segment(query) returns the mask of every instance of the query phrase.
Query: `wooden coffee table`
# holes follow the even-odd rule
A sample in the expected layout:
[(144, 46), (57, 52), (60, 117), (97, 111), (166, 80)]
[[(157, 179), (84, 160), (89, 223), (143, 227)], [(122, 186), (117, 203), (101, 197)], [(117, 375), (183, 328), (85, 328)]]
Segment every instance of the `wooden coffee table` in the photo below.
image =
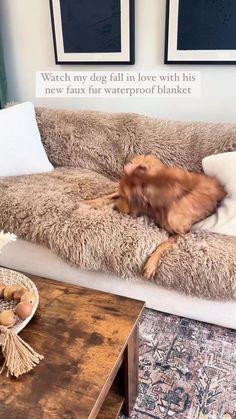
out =
[(139, 319), (144, 307), (143, 302), (88, 289), (34, 276), (28, 275), (37, 285), (40, 297), (40, 304), (35, 316), (26, 328), (19, 335), (45, 358), (33, 371), (17, 379), (0, 376), (0, 417), (10, 419), (76, 419), (99, 418), (116, 419), (121, 410), (128, 416), (132, 409), (137, 394), (138, 384), (138, 327)]

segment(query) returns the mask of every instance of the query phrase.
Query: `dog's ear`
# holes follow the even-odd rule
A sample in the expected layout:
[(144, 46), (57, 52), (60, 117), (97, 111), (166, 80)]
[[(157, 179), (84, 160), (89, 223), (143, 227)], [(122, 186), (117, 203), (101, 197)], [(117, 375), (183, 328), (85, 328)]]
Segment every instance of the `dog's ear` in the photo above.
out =
[(142, 175), (147, 173), (147, 166), (146, 166), (142, 164), (141, 164), (137, 166), (134, 172), (136, 176), (137, 175)]
[(129, 175), (129, 176), (133, 174), (138, 175), (140, 175), (147, 172), (147, 167), (145, 165), (133, 163), (132, 162), (125, 165), (124, 170), (125, 174)]
[(131, 163), (126, 164), (124, 167), (124, 172), (125, 174), (130, 176), (133, 172), (136, 166), (131, 162)]

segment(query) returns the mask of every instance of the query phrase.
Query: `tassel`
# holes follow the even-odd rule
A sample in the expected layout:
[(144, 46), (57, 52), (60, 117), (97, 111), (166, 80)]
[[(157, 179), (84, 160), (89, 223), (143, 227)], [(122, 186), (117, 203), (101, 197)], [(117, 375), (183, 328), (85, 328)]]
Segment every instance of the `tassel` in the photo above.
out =
[(16, 334), (9, 329), (5, 327), (1, 326), (0, 329), (1, 334), (0, 337), (0, 343), (2, 346), (2, 351), (5, 361), (3, 366), (0, 372), (0, 375), (7, 367), (7, 376), (11, 375), (17, 377), (32, 370), (44, 357), (35, 352), (29, 345)]

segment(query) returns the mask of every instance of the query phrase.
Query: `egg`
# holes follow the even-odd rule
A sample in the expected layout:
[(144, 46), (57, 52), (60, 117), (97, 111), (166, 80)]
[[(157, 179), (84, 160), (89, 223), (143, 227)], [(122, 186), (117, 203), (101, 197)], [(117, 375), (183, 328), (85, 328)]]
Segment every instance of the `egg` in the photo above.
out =
[(3, 298), (3, 292), (6, 286), (5, 284), (1, 283), (0, 284), (0, 298)]
[(3, 292), (3, 294), (4, 298), (8, 300), (12, 300), (13, 299), (13, 295), (15, 291), (17, 291), (19, 287), (16, 285), (9, 285), (11, 286), (6, 286)]
[(26, 292), (27, 294), (27, 289), (22, 287), (23, 288), (20, 288), (13, 293), (13, 296), (14, 300), (21, 300), (21, 298)]
[(32, 305), (33, 306), (34, 306), (36, 302), (36, 298), (34, 294), (35, 293), (30, 292), (26, 292), (26, 294), (25, 292), (21, 298), (21, 302), (26, 302)]
[(13, 310), (7, 310), (0, 312), (0, 324), (4, 326), (13, 326), (15, 324), (16, 320), (15, 314), (14, 314)]
[(26, 302), (20, 302), (15, 308), (15, 313), (21, 320), (25, 320), (28, 316), (29, 317), (32, 312), (32, 305)]

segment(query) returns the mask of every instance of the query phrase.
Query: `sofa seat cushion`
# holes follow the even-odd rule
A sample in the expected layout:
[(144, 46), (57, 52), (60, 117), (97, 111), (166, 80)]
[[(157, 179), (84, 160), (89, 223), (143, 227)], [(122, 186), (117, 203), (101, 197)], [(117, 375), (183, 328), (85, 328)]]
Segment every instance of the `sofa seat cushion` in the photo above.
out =
[[(0, 228), (13, 232), (23, 239), (46, 246), (70, 264), (83, 268), (113, 273), (127, 279), (142, 275), (142, 268), (147, 258), (158, 245), (167, 238), (167, 233), (154, 225), (144, 217), (136, 219), (116, 213), (110, 206), (99, 210), (92, 209), (83, 202), (83, 198), (93, 198), (102, 194), (111, 192), (117, 187), (116, 183), (97, 173), (89, 171), (70, 168), (59, 168), (49, 173), (17, 177), (1, 178), (0, 183), (1, 196), (0, 209)], [(199, 231), (186, 235), (178, 241), (163, 259), (155, 279), (157, 283), (184, 293), (214, 299), (236, 299), (236, 238), (223, 236), (206, 232)]]
[[(142, 268), (147, 258), (161, 242), (167, 238), (167, 233), (160, 229), (143, 217), (136, 219), (118, 213), (110, 207), (95, 210), (89, 207), (83, 202), (83, 198), (92, 198), (113, 191), (117, 184), (97, 173), (87, 170), (82, 170), (71, 168), (58, 168), (49, 173), (5, 178), (0, 179), (1, 200), (0, 205), (0, 228), (14, 233), (23, 239), (46, 246), (70, 264), (83, 268), (113, 273), (127, 279), (142, 275)], [(216, 299), (236, 299), (236, 237), (228, 237), (206, 232), (199, 231), (183, 236), (164, 257), (155, 280), (159, 284), (187, 294)]]

